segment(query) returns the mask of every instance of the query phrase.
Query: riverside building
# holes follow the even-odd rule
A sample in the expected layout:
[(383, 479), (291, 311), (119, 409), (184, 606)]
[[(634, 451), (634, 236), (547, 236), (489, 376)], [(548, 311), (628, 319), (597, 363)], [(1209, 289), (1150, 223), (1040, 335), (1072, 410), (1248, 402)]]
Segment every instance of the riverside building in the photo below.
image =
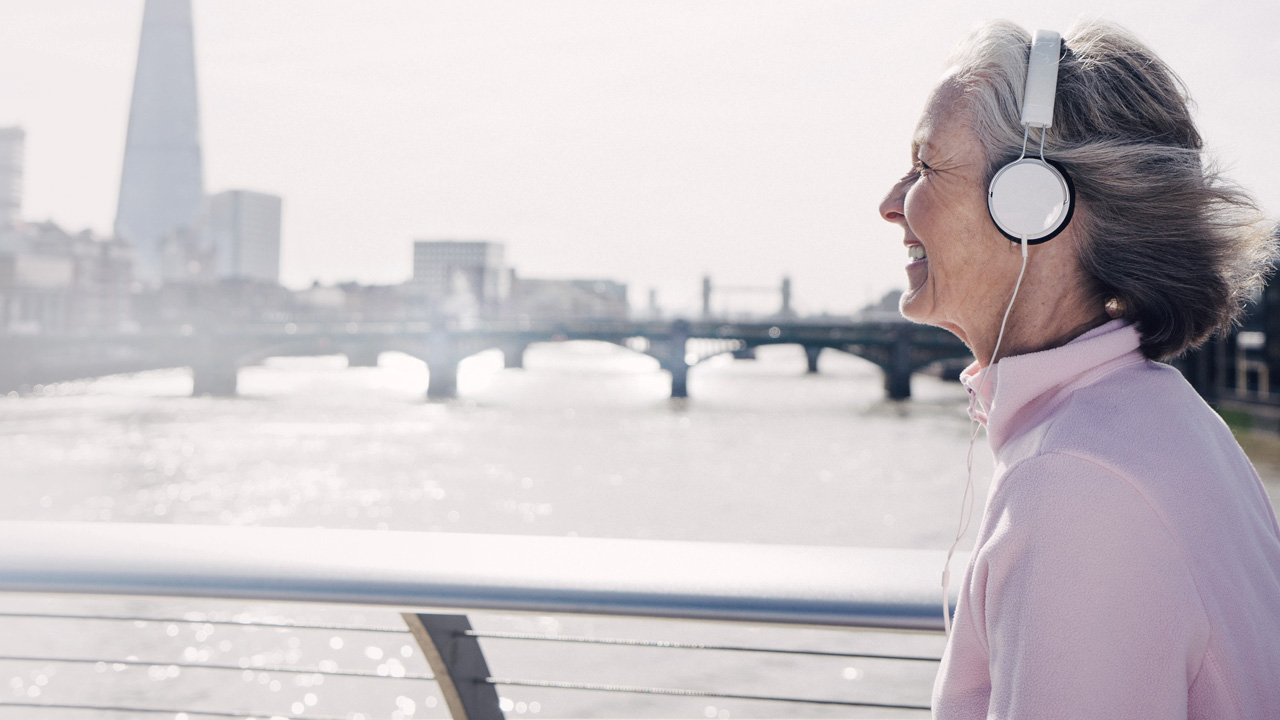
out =
[(409, 284), (411, 294), (428, 314), (461, 315), (491, 315), (498, 311), (509, 293), (508, 275), (504, 262), (504, 247), (502, 243), (485, 241), (418, 240), (414, 242), (413, 277)]

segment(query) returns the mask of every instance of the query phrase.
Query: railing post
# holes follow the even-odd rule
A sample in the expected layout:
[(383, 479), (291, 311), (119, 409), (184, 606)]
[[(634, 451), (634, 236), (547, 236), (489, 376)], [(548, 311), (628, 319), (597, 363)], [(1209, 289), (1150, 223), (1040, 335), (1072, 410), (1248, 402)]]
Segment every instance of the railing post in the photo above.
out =
[(490, 673), (477, 639), (466, 634), (472, 629), (466, 615), (420, 614), (404, 613), (402, 617), (423, 651), (449, 709), (453, 720), (504, 720), (495, 687), (487, 681)]

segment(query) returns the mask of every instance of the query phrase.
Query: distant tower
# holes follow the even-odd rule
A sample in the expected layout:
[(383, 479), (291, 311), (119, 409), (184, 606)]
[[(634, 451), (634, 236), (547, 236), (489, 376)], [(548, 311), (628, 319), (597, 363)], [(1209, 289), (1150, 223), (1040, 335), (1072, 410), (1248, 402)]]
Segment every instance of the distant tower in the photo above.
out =
[(152, 287), (163, 281), (163, 246), (167, 235), (194, 227), (200, 218), (204, 193), (198, 115), (191, 0), (146, 0), (130, 113), (115, 227), (116, 235), (131, 242), (135, 249), (135, 278)]
[(0, 229), (10, 227), (21, 218), (24, 143), (24, 130), (19, 127), (0, 128)]

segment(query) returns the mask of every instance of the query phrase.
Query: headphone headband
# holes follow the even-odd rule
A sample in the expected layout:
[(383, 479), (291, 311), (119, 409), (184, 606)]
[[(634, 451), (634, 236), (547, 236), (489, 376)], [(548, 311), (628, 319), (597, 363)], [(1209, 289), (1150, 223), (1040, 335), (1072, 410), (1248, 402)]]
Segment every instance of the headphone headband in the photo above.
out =
[[(1023, 99), (1021, 120), (1024, 127), (1023, 155), (995, 173), (988, 188), (988, 209), (997, 228), (1010, 240), (1028, 245), (1046, 241), (1056, 236), (1070, 221), (1074, 207), (1074, 188), (1070, 179), (1062, 168), (1043, 158), (1044, 132), (1052, 125), (1061, 45), (1061, 36), (1053, 31), (1037, 30), (1030, 51)], [(1026, 157), (1027, 134), (1032, 126), (1040, 129), (1040, 157)]]
[(1061, 38), (1058, 32), (1044, 30), (1036, 30), (1030, 51), (1021, 118), (1022, 124), (1032, 127), (1047, 128), (1052, 125), (1059, 61), (1061, 53)]

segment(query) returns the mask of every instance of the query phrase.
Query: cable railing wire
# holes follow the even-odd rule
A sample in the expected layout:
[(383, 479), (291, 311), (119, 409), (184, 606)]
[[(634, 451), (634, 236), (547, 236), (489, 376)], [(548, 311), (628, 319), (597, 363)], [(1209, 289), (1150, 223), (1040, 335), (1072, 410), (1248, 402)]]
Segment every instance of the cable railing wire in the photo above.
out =
[(743, 694), (684, 689), (555, 681), (486, 677), (485, 682), (494, 685), (560, 689), (687, 697), (764, 701), (834, 706), (913, 710), (931, 710), (929, 705), (902, 704), (826, 699), (814, 699), (778, 696)]
[(140, 616), (63, 614), (55, 613), (36, 613), (0, 612), (0, 618), (83, 620), (185, 624), (203, 624), (233, 627), (262, 627), (276, 629), (292, 629), (321, 630), (399, 634), (409, 634), (408, 628), (402, 628), (337, 624), (295, 623), (271, 621), (246, 621)]
[(119, 665), (134, 667), (176, 667), (182, 669), (198, 669), (224, 671), (238, 671), (269, 672), (289, 674), (404, 680), (435, 680), (433, 675), (414, 674), (406, 673), (397, 675), (355, 670), (327, 670), (320, 668), (313, 668), (289, 666), (245, 665), (159, 661), (128, 659), (56, 657), (52, 656), (34, 656), (0, 655), (0, 662), (38, 662), (68, 664), (96, 664)]
[[(863, 659), (877, 659), (924, 662), (940, 662), (941, 658), (930, 656), (849, 652), (720, 645), (657, 640), (645, 640), (621, 638), (597, 638), (581, 636), (471, 630), (466, 633), (470, 637), (493, 639), (522, 640), (678, 649), (723, 651)], [(263, 627), (275, 629), (317, 630), (395, 634), (410, 634), (406, 628), (400, 628), (339, 624), (319, 624), (261, 621), (222, 620), (140, 616), (58, 614), (54, 613), (24, 613), (0, 612), (0, 618), (22, 618), (189, 624), (204, 624), (229, 627)]]
[[(927, 656), (758, 647), (625, 638), (468, 630), (463, 635), (479, 639), (556, 642), (664, 649), (719, 651), (859, 659), (876, 659), (919, 662), (939, 662), (940, 658)], [(603, 684), (563, 681), (486, 677), (485, 682), (495, 685), (652, 695), (793, 703), (813, 705), (912, 710), (930, 710), (928, 705), (903, 704), (734, 693), (634, 685)], [(316, 667), (250, 665), (108, 658), (0, 655), (0, 662), (32, 662), (123, 665), (129, 667), (174, 667), (194, 670), (271, 672), (289, 674), (419, 681), (433, 681), (435, 676), (415, 673), (391, 674), (345, 669), (332, 670)], [(199, 624), (232, 627), (263, 627), (277, 629), (408, 634), (408, 629), (346, 624), (329, 624), (244, 620), (224, 620), (127, 615), (87, 615), (83, 614), (0, 612), (0, 618), (11, 618), (171, 624)], [(27, 707), (35, 709), (93, 710), (106, 712), (185, 713), (189, 716), (236, 718), (265, 717), (295, 720), (329, 720), (325, 718), (264, 714), (40, 703), (20, 703), (0, 701), (0, 707)]]
[(200, 717), (231, 718), (239, 719), (258, 718), (265, 720), (347, 720), (347, 717), (286, 715), (278, 713), (234, 712), (202, 710), (103, 705), (52, 703), (42, 703), (0, 700), (0, 709), (11, 707), (16, 708), (47, 710), (71, 710), (104, 712), (182, 715)]
[(467, 636), (479, 638), (594, 644), (635, 647), (646, 647), (668, 649), (723, 651), (865, 659), (877, 659), (926, 662), (941, 662), (939, 657), (925, 656), (848, 652), (723, 645), (615, 638), (598, 638), (583, 636), (554, 635), (530, 633), (473, 631), (466, 631)]

